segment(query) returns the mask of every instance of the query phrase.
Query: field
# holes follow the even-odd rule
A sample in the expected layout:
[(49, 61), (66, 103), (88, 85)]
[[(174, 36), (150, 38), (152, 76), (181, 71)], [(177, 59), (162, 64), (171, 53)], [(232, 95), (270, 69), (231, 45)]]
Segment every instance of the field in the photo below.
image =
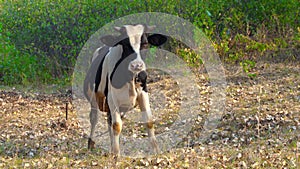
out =
[[(140, 158), (120, 157), (116, 159), (98, 146), (96, 150), (87, 151), (87, 141), (88, 135), (81, 126), (74, 108), (71, 95), (68, 90), (52, 93), (48, 89), (36, 91), (27, 89), (1, 88), (0, 93), (0, 156), (0, 168), (300, 168), (300, 65), (293, 64), (258, 63), (254, 72), (258, 75), (251, 79), (238, 67), (226, 67), (227, 84), (226, 91), (226, 108), (216, 129), (205, 142), (196, 142), (200, 135), (209, 110), (208, 101), (211, 93), (208, 77), (204, 69), (197, 74), (198, 87), (201, 97), (200, 107), (197, 118), (193, 120), (193, 128), (182, 141), (170, 150), (158, 155)], [(156, 120), (156, 130), (158, 134), (165, 132), (170, 125), (176, 120), (176, 115), (180, 105), (185, 100), (181, 100), (179, 89), (169, 76), (160, 75), (156, 72), (150, 73), (149, 87), (152, 106)], [(144, 137), (143, 128), (131, 122), (129, 113), (125, 120), (125, 126), (122, 134), (127, 136)], [(160, 101), (160, 94), (166, 98), (164, 104), (159, 105)], [(157, 107), (163, 110), (158, 112)], [(66, 120), (66, 111), (68, 115)]]

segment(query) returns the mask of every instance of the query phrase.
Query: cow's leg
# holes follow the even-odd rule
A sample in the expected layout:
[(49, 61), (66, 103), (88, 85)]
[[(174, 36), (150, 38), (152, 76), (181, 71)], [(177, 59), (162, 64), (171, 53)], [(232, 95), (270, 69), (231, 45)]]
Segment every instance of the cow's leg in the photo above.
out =
[(108, 112), (109, 110), (106, 102), (105, 101), (105, 97), (102, 93), (98, 92), (97, 93), (93, 93), (93, 94), (90, 101), (91, 103), (91, 107), (90, 118), (91, 128), (90, 137), (88, 141), (88, 149), (93, 149), (95, 146), (95, 142), (93, 141), (95, 132), (95, 128), (98, 122), (98, 118), (99, 110), (101, 111)]
[(159, 148), (157, 144), (156, 137), (155, 138), (154, 124), (152, 114), (150, 107), (149, 98), (148, 93), (144, 91), (141, 91), (137, 99), (138, 99), (138, 103), (143, 114), (143, 121), (145, 124), (146, 129), (147, 127), (148, 135), (153, 151), (156, 153), (159, 153)]
[(107, 118), (108, 130), (110, 138), (111, 143), (110, 147), (112, 147), (112, 133), (111, 129), (112, 123), (112, 119), (110, 110), (108, 110), (107, 113)]
[(97, 111), (99, 111), (97, 107), (95, 107), (91, 106), (91, 109), (89, 117), (90, 117), (91, 128), (90, 135), (88, 142), (88, 149), (92, 149), (95, 148), (95, 142), (93, 141), (95, 132), (95, 128), (98, 122), (98, 116), (99, 112)]
[(99, 111), (105, 111), (105, 106), (104, 108), (105, 102), (105, 96), (99, 92), (95, 92), (97, 93), (92, 93), (90, 103), (91, 103), (91, 107), (90, 118), (91, 128), (90, 137), (88, 141), (88, 149), (92, 149), (95, 148), (95, 142), (93, 141), (95, 132), (95, 128), (98, 122), (98, 117)]
[(108, 97), (108, 104), (110, 109), (111, 121), (110, 131), (111, 143), (111, 152), (116, 155), (120, 155), (120, 148), (119, 141), (120, 135), (122, 128), (122, 122), (120, 113), (112, 100), (112, 98), (110, 97)]

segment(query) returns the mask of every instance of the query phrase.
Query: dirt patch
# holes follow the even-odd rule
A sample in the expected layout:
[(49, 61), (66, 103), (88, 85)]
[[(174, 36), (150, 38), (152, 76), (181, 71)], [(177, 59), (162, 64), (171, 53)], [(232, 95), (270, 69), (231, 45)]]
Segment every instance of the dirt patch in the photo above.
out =
[[(0, 90), (0, 168), (18, 168), (22, 167), (37, 168), (77, 167), (98, 168), (105, 167), (134, 168), (147, 168), (151, 167), (162, 168), (172, 167), (177, 168), (189, 168), (205, 166), (216, 168), (230, 167), (235, 168), (296, 168), (300, 161), (299, 155), (300, 151), (300, 65), (268, 64), (259, 64), (254, 71), (258, 76), (252, 79), (237, 69), (227, 69), (227, 83), (226, 110), (217, 128), (205, 142), (199, 142), (198, 138), (201, 134), (202, 128), (209, 111), (210, 87), (208, 74), (204, 73), (197, 75), (198, 88), (202, 100), (199, 104), (198, 116), (193, 121), (193, 128), (182, 142), (170, 151), (157, 156), (139, 159), (119, 158), (117, 162), (104, 151), (99, 148), (93, 152), (87, 151), (87, 135), (80, 126), (70, 97), (63, 95), (44, 95), (39, 93), (29, 94), (12, 90)], [(176, 121), (179, 109), (183, 101), (178, 84), (168, 74), (153, 71), (149, 75), (149, 88), (153, 111), (156, 121), (156, 130), (157, 134), (165, 132)], [(122, 135), (133, 135), (137, 137), (146, 137), (144, 127), (135, 123), (126, 117)], [(68, 120), (66, 120), (66, 110), (68, 114)]]

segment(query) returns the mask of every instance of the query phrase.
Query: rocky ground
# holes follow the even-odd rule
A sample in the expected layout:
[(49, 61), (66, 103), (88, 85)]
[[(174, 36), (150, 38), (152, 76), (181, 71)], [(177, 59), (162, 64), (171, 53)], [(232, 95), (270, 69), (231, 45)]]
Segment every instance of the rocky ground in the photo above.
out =
[[(158, 71), (149, 71), (149, 89), (153, 112), (156, 122), (156, 131), (157, 135), (169, 132), (179, 132), (172, 128), (177, 121), (186, 125), (191, 124), (191, 128), (185, 135), (179, 134), (181, 138), (169, 149), (161, 154), (142, 158), (120, 157), (116, 160), (99, 146), (94, 151), (87, 151), (87, 134), (79, 122), (70, 94), (44, 94), (40, 91), (30, 92), (20, 90), (4, 88), (0, 90), (0, 168), (132, 168), (295, 168), (300, 167), (300, 65), (260, 63), (251, 71), (257, 75), (251, 79), (237, 67), (226, 67), (227, 84), (226, 91), (226, 103), (225, 110), (212, 133), (203, 141), (198, 141), (209, 116), (211, 96), (212, 93), (208, 75), (203, 71), (197, 75), (197, 87), (200, 94), (198, 109), (186, 113), (194, 118), (187, 121), (179, 118), (181, 113), (181, 105), (190, 100), (183, 99), (178, 83), (170, 76)], [(127, 137), (132, 137), (137, 139), (146, 137), (144, 126), (131, 119), (132, 114), (128, 114), (124, 120), (124, 129), (121, 133)]]

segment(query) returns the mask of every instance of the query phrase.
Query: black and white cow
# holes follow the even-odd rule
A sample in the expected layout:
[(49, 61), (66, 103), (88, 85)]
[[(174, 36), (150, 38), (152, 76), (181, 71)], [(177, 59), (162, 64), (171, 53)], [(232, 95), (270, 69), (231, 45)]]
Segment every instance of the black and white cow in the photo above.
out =
[(130, 110), (138, 103), (139, 106), (143, 114), (142, 116), (146, 127), (148, 131), (148, 134), (154, 153), (159, 151), (154, 132), (153, 121), (147, 90), (146, 79), (147, 79), (146, 66), (142, 58), (142, 54), (141, 50), (148, 48), (150, 45), (159, 46), (166, 42), (167, 38), (165, 36), (158, 34), (148, 35), (156, 26), (148, 26), (140, 24), (135, 25), (126, 25), (113, 28), (121, 34), (118, 36), (107, 35), (99, 39), (106, 45), (95, 51), (93, 57), (91, 66), (86, 76), (84, 84), (84, 92), (86, 97), (91, 103), (90, 121), (91, 125), (91, 131), (88, 146), (89, 149), (94, 148), (95, 143), (93, 139), (95, 131), (95, 127), (98, 121), (98, 114), (99, 110), (107, 113), (107, 119), (111, 143), (111, 152), (116, 155), (120, 155), (119, 142), (119, 138), (122, 127), (121, 113), (124, 113)]

